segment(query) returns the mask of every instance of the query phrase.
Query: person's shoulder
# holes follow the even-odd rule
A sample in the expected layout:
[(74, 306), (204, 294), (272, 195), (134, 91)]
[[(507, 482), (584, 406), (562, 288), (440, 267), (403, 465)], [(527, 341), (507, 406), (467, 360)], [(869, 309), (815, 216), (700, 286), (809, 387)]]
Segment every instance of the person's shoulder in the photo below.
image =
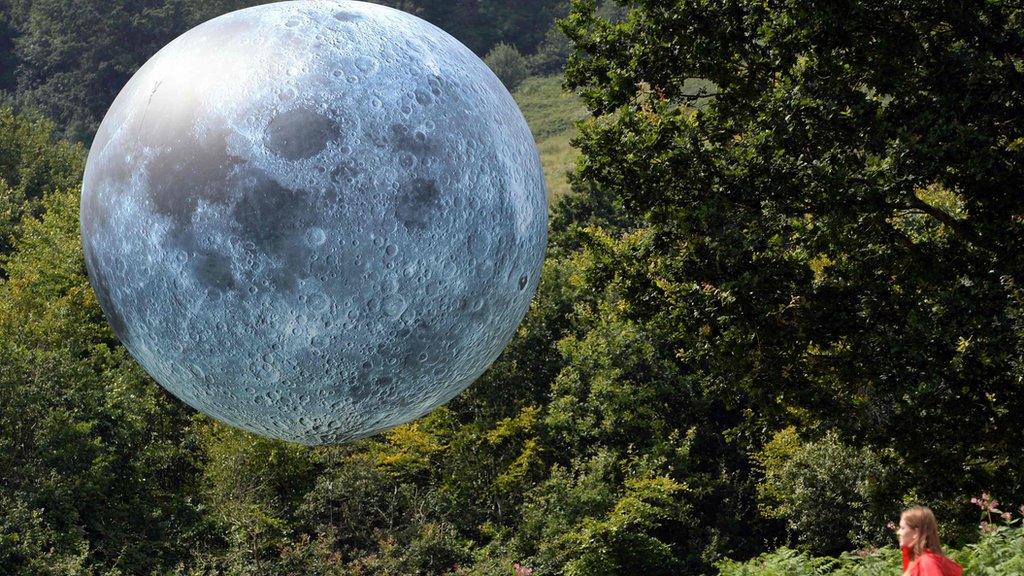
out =
[(960, 576), (962, 573), (962, 568), (954, 561), (944, 556), (928, 552), (922, 555), (916, 563), (917, 572), (911, 571), (911, 576)]
[(934, 574), (941, 575), (941, 572), (936, 572), (939, 567), (933, 555), (928, 553), (920, 555), (908, 566), (907, 576), (931, 576)]

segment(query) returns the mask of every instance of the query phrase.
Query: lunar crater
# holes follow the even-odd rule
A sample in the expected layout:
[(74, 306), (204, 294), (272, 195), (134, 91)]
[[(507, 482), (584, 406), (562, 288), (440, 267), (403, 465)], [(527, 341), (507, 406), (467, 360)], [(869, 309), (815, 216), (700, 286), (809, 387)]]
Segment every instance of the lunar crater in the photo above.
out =
[(396, 212), (396, 218), (411, 232), (423, 232), (430, 226), (434, 213), (439, 207), (441, 195), (434, 180), (423, 178), (416, 178), (410, 182), (404, 184), (399, 188)]
[(331, 119), (313, 110), (306, 108), (297, 108), (277, 114), (270, 122), (265, 132), (264, 141), (268, 149), (273, 153), (288, 160), (298, 160), (313, 157), (324, 149), (328, 142), (338, 136), (338, 125)]
[(338, 11), (333, 14), (333, 18), (339, 21), (346, 22), (357, 22), (363, 20), (364, 17), (362, 15), (350, 12), (344, 11)]

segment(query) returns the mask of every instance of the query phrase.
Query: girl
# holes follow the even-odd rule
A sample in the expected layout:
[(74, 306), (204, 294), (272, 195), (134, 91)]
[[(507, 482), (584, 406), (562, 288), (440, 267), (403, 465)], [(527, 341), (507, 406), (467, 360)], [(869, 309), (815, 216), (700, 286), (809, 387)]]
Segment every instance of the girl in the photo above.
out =
[(903, 556), (903, 576), (962, 576), (962, 568), (954, 561), (943, 555), (938, 535), (937, 523), (932, 511), (928, 507), (917, 506), (905, 510), (902, 514), (897, 532)]

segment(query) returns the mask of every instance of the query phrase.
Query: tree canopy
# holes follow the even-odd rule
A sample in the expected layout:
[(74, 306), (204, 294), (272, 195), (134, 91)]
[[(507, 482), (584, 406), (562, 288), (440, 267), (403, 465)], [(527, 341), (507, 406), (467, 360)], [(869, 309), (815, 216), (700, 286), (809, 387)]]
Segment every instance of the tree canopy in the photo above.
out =
[(594, 16), (593, 2), (576, 1), (564, 28), (577, 47), (566, 71), (568, 85), (579, 90), (596, 116), (580, 136), (580, 179), (615, 195), (627, 212), (644, 217), (638, 231), (612, 240), (595, 232), (591, 243), (607, 260), (604, 282), (620, 296), (625, 317), (655, 331), (659, 349), (670, 351), (680, 382), (717, 400), (736, 420), (716, 422), (728, 443), (748, 451), (763, 443), (766, 433), (793, 424), (815, 439), (833, 430), (854, 446), (891, 447), (900, 459), (896, 493), (928, 495), (946, 516), (964, 514), (957, 496), (994, 485), (1018, 495), (1024, 487), (1024, 464), (1018, 456), (1024, 410), (1021, 307), (1024, 156), (1021, 119), (1024, 115), (1024, 10), (1015, 2), (798, 2), (632, 2), (628, 21), (614, 25)]

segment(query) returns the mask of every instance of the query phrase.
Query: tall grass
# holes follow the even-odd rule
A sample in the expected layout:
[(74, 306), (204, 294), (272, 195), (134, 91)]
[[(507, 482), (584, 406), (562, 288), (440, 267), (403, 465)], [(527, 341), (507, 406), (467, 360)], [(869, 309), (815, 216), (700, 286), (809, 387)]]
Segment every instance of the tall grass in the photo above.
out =
[(524, 80), (514, 92), (513, 96), (522, 111), (534, 137), (545, 173), (549, 206), (570, 191), (566, 173), (574, 168), (578, 150), (571, 147), (570, 140), (576, 133), (575, 122), (587, 116), (587, 111), (581, 100), (575, 94), (561, 90), (562, 76), (531, 77)]

